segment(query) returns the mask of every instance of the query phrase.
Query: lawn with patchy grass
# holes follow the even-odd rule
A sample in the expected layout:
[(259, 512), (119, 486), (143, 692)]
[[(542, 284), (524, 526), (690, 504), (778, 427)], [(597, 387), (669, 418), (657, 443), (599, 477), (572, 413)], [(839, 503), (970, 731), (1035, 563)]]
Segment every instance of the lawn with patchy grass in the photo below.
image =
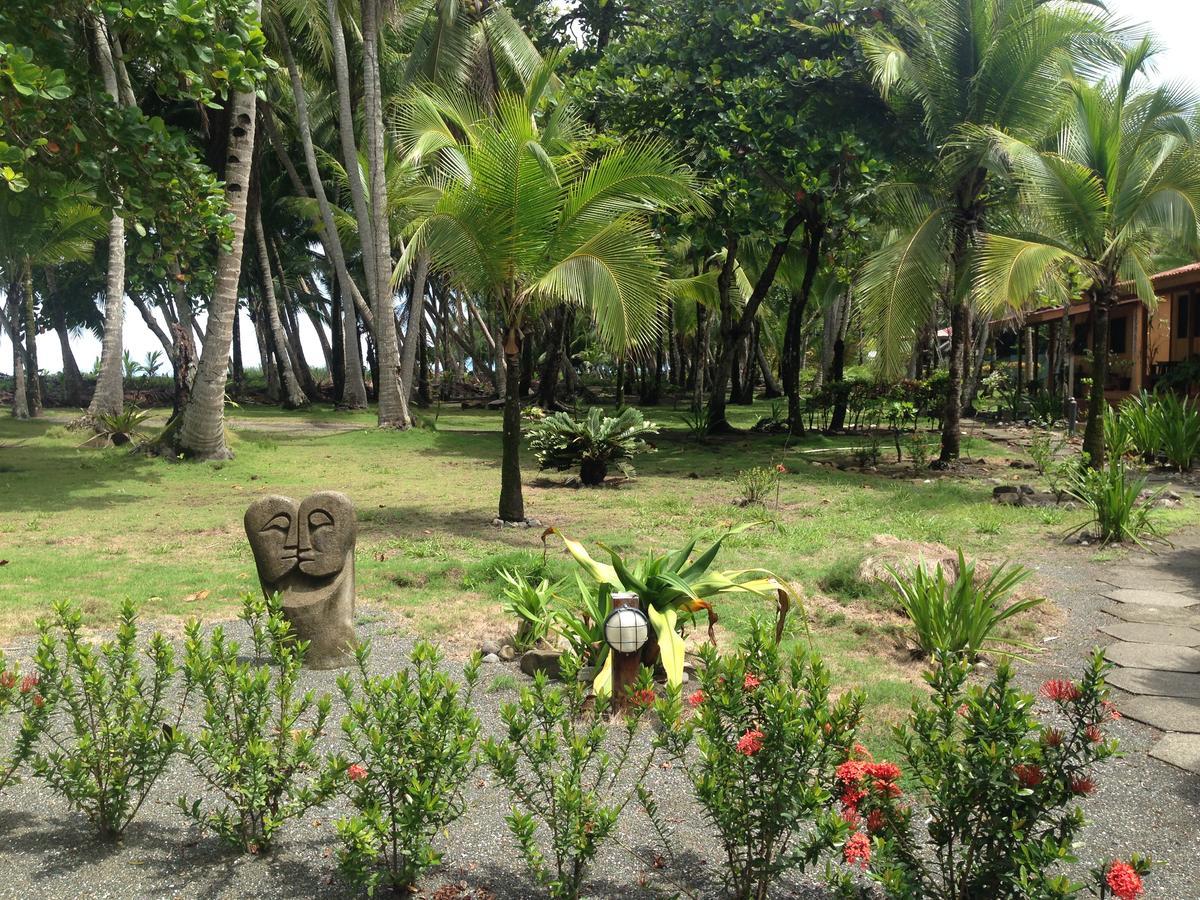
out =
[[(499, 620), (500, 567), (534, 568), (542, 559), (540, 530), (491, 527), (499, 487), (500, 413), (454, 408), (425, 413), (425, 427), (403, 433), (375, 430), (371, 413), (341, 414), (323, 410), (295, 414), (243, 406), (229, 420), (236, 459), (206, 464), (173, 463), (118, 449), (83, 449), (81, 436), (54, 420), (0, 423), (0, 594), (0, 632), (8, 636), (28, 632), (56, 599), (76, 600), (96, 626), (111, 623), (122, 598), (131, 597), (154, 622), (229, 616), (243, 593), (258, 590), (253, 560), (242, 530), (243, 511), (257, 495), (276, 493), (299, 497), (319, 488), (345, 491), (357, 505), (360, 525), (357, 559), (358, 595), (376, 615), (395, 615), (396, 627), (442, 641), (451, 653), (465, 654), (509, 625)], [(857, 439), (816, 436), (800, 441), (748, 433), (699, 443), (690, 436), (678, 411), (647, 410), (663, 427), (655, 453), (639, 458), (637, 480), (596, 490), (566, 487), (561, 476), (539, 475), (530, 457), (525, 460), (527, 513), (594, 548), (600, 542), (631, 555), (677, 547), (697, 533), (714, 538), (731, 525), (759, 521), (763, 524), (729, 538), (717, 565), (726, 568), (766, 567), (793, 583), (808, 607), (809, 630), (794, 616), (789, 641), (812, 641), (840, 683), (864, 686), (876, 725), (899, 718), (918, 689), (918, 668), (890, 649), (898, 620), (879, 592), (857, 580), (857, 565), (878, 533), (963, 547), (969, 555), (1027, 560), (1043, 542), (1056, 540), (1079, 513), (995, 506), (987, 479), (891, 469), (873, 473), (820, 464), (848, 460)], [(735, 475), (742, 468), (780, 463), (786, 466), (777, 506), (739, 507)], [(751, 615), (772, 613), (751, 600), (725, 600), (718, 609), (726, 639), (743, 630)], [(988, 459), (1005, 478), (1011, 449), (971, 437), (963, 453)], [(552, 538), (548, 560), (552, 576), (568, 576), (573, 564)], [(1165, 512), (1169, 527), (1191, 523), (1196, 515), (1188, 507)], [(749, 426), (765, 408), (738, 408), (735, 424)], [(895, 457), (884, 439), (884, 461)]]

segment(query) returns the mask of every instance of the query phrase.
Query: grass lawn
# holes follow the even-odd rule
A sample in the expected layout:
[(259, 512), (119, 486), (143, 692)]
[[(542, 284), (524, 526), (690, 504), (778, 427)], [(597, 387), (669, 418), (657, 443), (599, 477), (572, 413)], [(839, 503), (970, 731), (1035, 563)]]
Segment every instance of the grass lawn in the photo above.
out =
[[(97, 626), (111, 622), (121, 599), (131, 596), (156, 622), (231, 615), (242, 593), (258, 590), (253, 561), (242, 530), (242, 513), (257, 494), (280, 493), (299, 498), (316, 489), (344, 490), (357, 505), (360, 527), (356, 568), (360, 599), (395, 612), (398, 627), (442, 641), (451, 654), (468, 652), (497, 630), (500, 566), (531, 566), (541, 559), (540, 529), (491, 528), (499, 487), (500, 413), (446, 407), (421, 429), (399, 434), (372, 429), (373, 414), (319, 410), (298, 414), (243, 406), (230, 419), (236, 459), (224, 463), (175, 464), (116, 449), (80, 449), (84, 436), (51, 421), (20, 422), (0, 417), (0, 580), (0, 635), (27, 633), (55, 599), (74, 599)], [(663, 408), (648, 413), (663, 425), (657, 453), (640, 458), (638, 479), (621, 487), (584, 490), (560, 486), (561, 476), (540, 477), (530, 457), (525, 462), (527, 513), (594, 548), (599, 541), (629, 553), (675, 548), (696, 533), (714, 537), (731, 524), (766, 519), (765, 524), (729, 539), (717, 565), (726, 568), (765, 567), (794, 583), (808, 605), (812, 644), (823, 654), (838, 684), (864, 686), (875, 728), (902, 715), (918, 687), (918, 667), (907, 664), (885, 634), (897, 625), (876, 591), (865, 590), (853, 575), (875, 534), (946, 543), (990, 559), (1023, 558), (1076, 522), (1079, 513), (995, 506), (986, 478), (931, 478), (930, 474), (844, 471), (815, 462), (843, 459), (856, 440), (813, 437), (801, 442), (750, 433), (700, 444), (691, 439), (680, 414)], [(786, 465), (778, 509), (740, 509), (735, 474), (743, 468), (781, 462)], [(728, 600), (718, 609), (728, 641), (762, 607), (750, 601)], [(964, 452), (1004, 466), (1012, 451), (972, 436)], [(550, 562), (555, 573), (569, 575), (572, 565), (558, 542), (550, 542)], [(1168, 527), (1196, 520), (1191, 507), (1166, 512)], [(750, 425), (766, 408), (736, 408), (735, 424)], [(807, 640), (797, 617), (789, 640)], [(895, 455), (884, 442), (884, 460)]]

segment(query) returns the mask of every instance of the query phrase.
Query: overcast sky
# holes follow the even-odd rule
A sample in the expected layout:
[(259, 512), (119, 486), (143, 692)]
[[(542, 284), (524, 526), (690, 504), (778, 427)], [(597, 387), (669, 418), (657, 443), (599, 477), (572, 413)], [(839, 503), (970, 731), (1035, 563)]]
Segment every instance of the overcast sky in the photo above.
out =
[[(1129, 25), (1148, 25), (1163, 45), (1163, 51), (1156, 61), (1157, 75), (1160, 80), (1188, 81), (1200, 92), (1200, 0), (1108, 0), (1107, 6), (1113, 14)], [(125, 317), (125, 346), (137, 360), (144, 359), (149, 352), (163, 349), (131, 304), (127, 302)], [(39, 363), (43, 369), (53, 372), (61, 370), (61, 357), (56, 334), (42, 334), (38, 341)], [(79, 364), (84, 371), (88, 371), (99, 354), (99, 342), (88, 332), (71, 342)], [(302, 317), (300, 323), (306, 356), (312, 365), (323, 365), (323, 360), (316, 336), (306, 318)], [(258, 350), (249, 323), (243, 319), (242, 338), (245, 363), (249, 366), (258, 364)], [(11, 343), (0, 337), (0, 371), (9, 372), (12, 367)]]

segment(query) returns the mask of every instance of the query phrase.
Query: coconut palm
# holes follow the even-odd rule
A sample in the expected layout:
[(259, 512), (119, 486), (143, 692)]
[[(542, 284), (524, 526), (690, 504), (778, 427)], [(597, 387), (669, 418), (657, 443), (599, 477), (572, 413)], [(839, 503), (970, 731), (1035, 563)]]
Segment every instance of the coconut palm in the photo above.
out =
[(903, 362), (908, 338), (919, 324), (927, 321), (939, 298), (944, 298), (951, 313), (952, 341), (949, 364), (950, 383), (942, 437), (941, 462), (947, 462), (959, 456), (962, 375), (969, 346), (969, 292), (972, 257), (997, 192), (990, 190), (986, 159), (988, 148), (973, 128), (993, 128), (1034, 143), (1052, 128), (1060, 113), (1058, 84), (1075, 60), (1102, 56), (1110, 42), (1103, 18), (1080, 2), (1047, 3), (1042, 0), (901, 0), (890, 7), (889, 27), (863, 37), (864, 49), (880, 92), (915, 102), (923, 117), (927, 139), (938, 158), (924, 186), (894, 185), (892, 192), (899, 226), (894, 238), (864, 263), (857, 286), (877, 329), (883, 365), (895, 372)]
[(528, 319), (561, 302), (589, 309), (599, 338), (613, 348), (625, 348), (649, 342), (659, 325), (660, 302), (667, 289), (662, 256), (647, 217), (656, 210), (696, 208), (702, 205), (694, 178), (658, 143), (648, 140), (621, 144), (592, 160), (582, 149), (583, 128), (566, 104), (543, 102), (551, 77), (549, 65), (540, 71), (523, 96), (501, 92), (492, 115), (462, 95), (418, 92), (403, 107), (399, 129), (410, 157), (431, 167), (431, 181), (442, 189), (429, 211), (417, 219), (393, 280), (424, 250), (434, 266), (492, 310), (502, 324), (501, 340), (506, 370), (500, 520), (521, 522), (525, 518), (520, 476), (520, 361), (523, 332)]
[(1156, 299), (1150, 277), (1157, 248), (1174, 239), (1195, 240), (1200, 229), (1200, 136), (1195, 125), (1196, 99), (1186, 91), (1169, 85), (1138, 91), (1135, 82), (1155, 50), (1146, 39), (1127, 54), (1117, 77), (1100, 82), (1071, 81), (1069, 114), (1052, 151), (1043, 151), (1008, 134), (991, 130), (988, 135), (1021, 190), (1021, 230), (985, 235), (979, 255), (977, 293), (987, 305), (1021, 305), (1037, 294), (1056, 289), (1061, 292), (1073, 273), (1080, 272), (1091, 281), (1086, 293), (1091, 305), (1093, 371), (1084, 449), (1094, 467), (1103, 464), (1105, 453), (1103, 425), (1104, 387), (1108, 376), (1110, 307), (1118, 300), (1120, 281), (1131, 283), (1141, 301), (1153, 307)]

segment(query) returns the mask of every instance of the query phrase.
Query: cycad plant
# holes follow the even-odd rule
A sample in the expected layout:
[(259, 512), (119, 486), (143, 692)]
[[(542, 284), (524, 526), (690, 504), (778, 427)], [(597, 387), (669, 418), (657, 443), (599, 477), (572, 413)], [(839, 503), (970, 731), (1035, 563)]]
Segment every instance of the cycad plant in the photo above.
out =
[(616, 465), (626, 477), (635, 474), (630, 462), (634, 455), (651, 449), (642, 436), (657, 434), (657, 428), (653, 422), (646, 421), (638, 410), (628, 407), (615, 417), (605, 416), (602, 409), (594, 406), (583, 419), (577, 419), (568, 413), (562, 412), (546, 416), (531, 432), (529, 442), (541, 469), (567, 470), (579, 465), (581, 482), (589, 487), (602, 484), (611, 465)]
[(1183, 89), (1166, 85), (1140, 91), (1135, 87), (1155, 49), (1148, 38), (1126, 53), (1116, 79), (1094, 82), (1078, 79), (1069, 82), (1071, 105), (1053, 150), (1045, 151), (1010, 134), (989, 128), (996, 154), (1010, 170), (1021, 194), (1020, 230), (986, 235), (981, 246), (976, 289), (986, 306), (1023, 305), (1039, 292), (1060, 289), (1075, 272), (1090, 280), (1086, 295), (1091, 304), (1093, 372), (1084, 447), (1093, 468), (1105, 464), (1104, 416), (1105, 386), (1109, 371), (1109, 310), (1119, 299), (1124, 281), (1149, 307), (1158, 303), (1150, 276), (1154, 269), (1153, 256), (1170, 236), (1194, 240), (1200, 227), (1200, 144), (1194, 122), (1195, 99)]
[(660, 302), (667, 292), (662, 257), (649, 217), (656, 211), (701, 207), (695, 179), (662, 144), (650, 139), (618, 143), (598, 156), (590, 155), (581, 123), (568, 105), (549, 99), (553, 78), (550, 66), (541, 69), (524, 95), (500, 94), (491, 113), (467, 97), (431, 91), (414, 93), (404, 104), (398, 130), (412, 160), (428, 165), (431, 182), (441, 189), (431, 208), (416, 220), (394, 278), (402, 274), (421, 251), (428, 251), (433, 265), (500, 319), (506, 370), (500, 520), (521, 522), (525, 517), (520, 471), (520, 365), (523, 335), (528, 319), (559, 303), (581, 306), (591, 312), (598, 338), (615, 349), (646, 344), (658, 329)]

